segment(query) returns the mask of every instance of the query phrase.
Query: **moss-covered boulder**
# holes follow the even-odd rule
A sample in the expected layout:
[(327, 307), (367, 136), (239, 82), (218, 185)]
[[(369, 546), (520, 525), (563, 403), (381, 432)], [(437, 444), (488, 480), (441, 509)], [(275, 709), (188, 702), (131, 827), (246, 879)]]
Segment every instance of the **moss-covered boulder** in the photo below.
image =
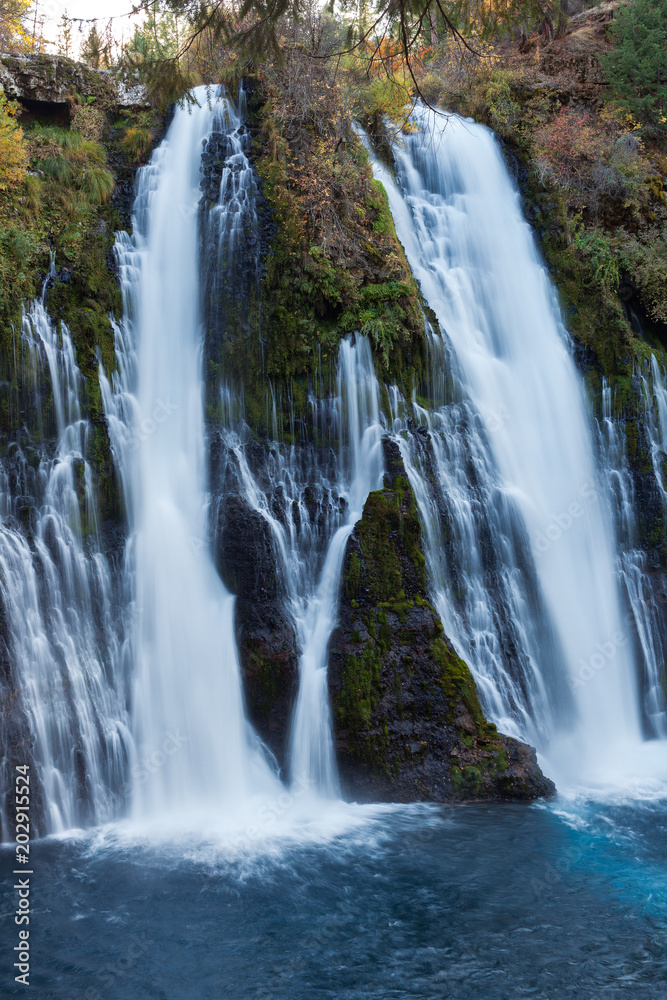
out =
[(454, 651), (427, 596), (425, 562), (421, 549), (421, 531), (416, 503), (395, 442), (385, 438), (385, 488), (369, 495), (362, 517), (348, 541), (341, 584), (339, 624), (330, 641), (329, 681), (341, 778), (346, 792), (363, 799), (459, 801), (481, 799), (533, 799), (554, 794), (554, 784), (541, 773), (532, 748), (500, 733), (485, 719), (470, 670)]

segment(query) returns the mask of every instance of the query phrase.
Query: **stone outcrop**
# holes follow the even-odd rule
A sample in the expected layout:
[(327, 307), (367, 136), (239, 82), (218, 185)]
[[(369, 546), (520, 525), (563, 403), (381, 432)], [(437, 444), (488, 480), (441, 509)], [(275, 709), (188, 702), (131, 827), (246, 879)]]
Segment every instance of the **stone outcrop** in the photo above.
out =
[(331, 638), (329, 654), (329, 682), (339, 762), (345, 793), (361, 799), (456, 801), (482, 799), (533, 799), (554, 794), (554, 784), (541, 773), (532, 748), (500, 733), (484, 717), (469, 667), (456, 655), (427, 596), (424, 558), (421, 549), (421, 530), (415, 501), (395, 442), (385, 439), (385, 488), (369, 495), (362, 518), (350, 536), (344, 560), (338, 626)]
[(74, 94), (84, 98), (96, 97), (108, 105), (120, 108), (136, 108), (149, 105), (145, 88), (135, 81), (124, 79), (105, 71), (99, 71), (63, 56), (44, 53), (27, 53), (15, 54), (5, 53), (0, 55), (0, 83), (7, 97), (24, 102), (33, 102), (50, 105), (67, 105)]
[(269, 523), (238, 494), (231, 493), (223, 496), (218, 509), (215, 554), (218, 571), (230, 591), (236, 595), (235, 622), (244, 687), (250, 719), (281, 765), (284, 761), (291, 711), (296, 691), (296, 675), (298, 663), (294, 627), (286, 611), (278, 573), (278, 553)]

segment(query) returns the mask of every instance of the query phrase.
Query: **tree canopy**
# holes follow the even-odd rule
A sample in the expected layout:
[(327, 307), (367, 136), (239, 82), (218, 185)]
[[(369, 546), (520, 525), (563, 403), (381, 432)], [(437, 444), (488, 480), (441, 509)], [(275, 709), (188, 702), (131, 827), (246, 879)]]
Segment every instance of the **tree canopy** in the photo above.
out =
[(603, 66), (609, 81), (612, 95), (616, 102), (634, 116), (640, 123), (644, 122), (661, 131), (667, 131), (667, 0), (631, 0), (627, 5), (617, 7), (611, 31), (615, 42), (615, 48), (602, 59)]
[(146, 20), (126, 49), (126, 60), (147, 74), (156, 88), (170, 96), (185, 90), (191, 81), (188, 70), (215, 52), (232, 49), (243, 58), (257, 62), (270, 58), (279, 62), (289, 48), (298, 47), (316, 60), (356, 53), (364, 62), (369, 74), (383, 67), (390, 77), (398, 66), (405, 70), (419, 92), (414, 70), (420, 52), (449, 35), (462, 47), (474, 50), (475, 39), (496, 35), (503, 30), (527, 29), (537, 23), (549, 38), (553, 33), (554, 6), (558, 9), (559, 0), (331, 0), (325, 8), (311, 0), (150, 0), (134, 9), (146, 14)]

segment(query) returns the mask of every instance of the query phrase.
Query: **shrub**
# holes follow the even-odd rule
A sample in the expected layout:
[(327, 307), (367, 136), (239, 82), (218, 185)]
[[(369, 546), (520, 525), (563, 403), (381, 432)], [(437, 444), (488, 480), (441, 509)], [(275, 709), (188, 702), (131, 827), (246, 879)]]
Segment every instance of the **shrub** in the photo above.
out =
[(583, 257), (588, 259), (592, 276), (592, 284), (602, 291), (615, 292), (619, 288), (620, 276), (618, 257), (606, 234), (599, 230), (587, 230), (580, 229), (575, 234), (573, 244)]
[(150, 150), (153, 143), (153, 135), (150, 129), (137, 126), (133, 126), (126, 129), (121, 141), (122, 146), (126, 153), (132, 157), (139, 163)]
[(625, 239), (620, 248), (620, 258), (623, 269), (627, 272), (638, 289), (649, 316), (653, 321), (667, 323), (667, 243), (664, 238), (647, 233), (640, 237), (634, 236)]
[(27, 151), (22, 131), (15, 119), (16, 108), (15, 104), (8, 102), (4, 94), (0, 93), (0, 191), (4, 192), (16, 187), (24, 180), (27, 163)]
[(79, 133), (86, 139), (98, 142), (102, 140), (106, 126), (106, 117), (103, 111), (88, 104), (89, 105), (76, 105), (72, 108), (71, 115), (71, 129)]
[[(647, 182), (650, 172), (650, 164), (644, 155), (641, 140), (632, 132), (618, 133), (619, 125), (612, 120), (604, 121), (589, 112), (582, 113), (563, 107), (551, 120), (535, 131), (534, 138), (538, 169), (542, 178), (554, 181), (567, 193), (573, 204), (596, 217), (601, 210), (618, 212), (619, 208), (640, 212), (648, 198)], [(615, 208), (611, 204), (612, 198), (617, 202)]]

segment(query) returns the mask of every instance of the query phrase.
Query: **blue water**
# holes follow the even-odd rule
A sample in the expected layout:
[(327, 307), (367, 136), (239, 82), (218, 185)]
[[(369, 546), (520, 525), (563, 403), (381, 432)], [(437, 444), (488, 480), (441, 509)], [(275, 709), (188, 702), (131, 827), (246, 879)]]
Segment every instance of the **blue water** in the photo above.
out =
[[(117, 835), (113, 828), (93, 836), (39, 842), (32, 846), (31, 995), (43, 1000), (213, 1000), (219, 998), (297, 1000), (320, 998), (511, 1000), (518, 998), (664, 998), (667, 994), (667, 803), (596, 805), (558, 801), (550, 806), (490, 805), (409, 808), (385, 813), (328, 843), (233, 850), (213, 837), (153, 845)], [(16, 906), (11, 884), (12, 852), (3, 847), (4, 881), (0, 997), (23, 996), (26, 988), (13, 984), (7, 959), (16, 940), (16, 929), (7, 916)]]

